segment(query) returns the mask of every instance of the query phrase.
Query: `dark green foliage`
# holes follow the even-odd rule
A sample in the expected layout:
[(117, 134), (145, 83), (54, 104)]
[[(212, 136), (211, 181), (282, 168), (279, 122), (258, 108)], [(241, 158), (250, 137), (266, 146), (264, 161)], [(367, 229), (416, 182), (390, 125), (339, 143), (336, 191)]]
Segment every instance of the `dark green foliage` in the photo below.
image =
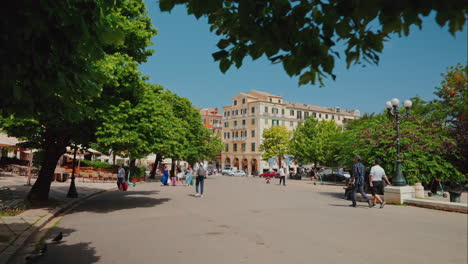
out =
[(81, 160), (80, 163), (80, 167), (92, 167), (96, 169), (117, 169), (118, 167), (117, 165), (113, 165), (106, 162), (96, 161), (85, 160)]
[(291, 0), (159, 0), (161, 11), (171, 11), (177, 3), (185, 5), (188, 13), (197, 17), (206, 16), (213, 32), (222, 37), (217, 46), (221, 50), (213, 54), (214, 60), (218, 61), (222, 72), (226, 72), (232, 64), (239, 68), (247, 55), (256, 60), (264, 55), (273, 63), (281, 63), (289, 76), (300, 76), (299, 85), (322, 83), (322, 77), (327, 76), (335, 79), (333, 72), (336, 58), (340, 58), (337, 47), (339, 43), (345, 46), (344, 56), (347, 66), (364, 63), (377, 64), (386, 40), (394, 35), (409, 35), (412, 25), (422, 29), (422, 18), (435, 11), (436, 22), (441, 26), (448, 25), (448, 30), (452, 35), (463, 29), (468, 11), (468, 2), (464, 0), (443, 1), (439, 0), (413, 1), (406, 0), (396, 1), (373, 0), (353, 1), (341, 0), (319, 1)]

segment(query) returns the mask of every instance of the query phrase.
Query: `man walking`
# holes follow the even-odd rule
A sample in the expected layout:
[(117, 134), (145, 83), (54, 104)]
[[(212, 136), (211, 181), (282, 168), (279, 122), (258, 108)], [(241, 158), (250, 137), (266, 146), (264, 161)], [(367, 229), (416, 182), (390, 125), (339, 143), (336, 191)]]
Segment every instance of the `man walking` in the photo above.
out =
[(123, 189), (123, 183), (125, 180), (125, 175), (126, 177), (125, 169), (121, 166), (123, 165), (119, 165), (118, 170), (118, 177), (117, 175), (118, 182), (117, 182), (119, 190), (122, 191)]
[(373, 199), (373, 205), (375, 205), (377, 200), (380, 202), (380, 208), (383, 208), (385, 206), (385, 202), (381, 199), (379, 195), (383, 195), (384, 191), (383, 180), (385, 180), (388, 185), (392, 185), (391, 184), (386, 175), (384, 170), (380, 165), (381, 161), (378, 157), (375, 161), (375, 165), (371, 168), (370, 175), (370, 186), (372, 191)]
[[(195, 196), (198, 197), (203, 197), (204, 189), (204, 181), (206, 174), (206, 168), (204, 163), (202, 159), (199, 162), (197, 167), (195, 171), (196, 173), (196, 192)], [(200, 187), (200, 193), (199, 190), (199, 185)]]
[(286, 179), (285, 171), (283, 167), (281, 167), (279, 171), (280, 177), (280, 184), (279, 182), (280, 186), (282, 181), (283, 182), (283, 186), (285, 186), (285, 177)]
[(360, 162), (361, 158), (361, 157), (357, 155), (354, 159), (355, 164), (353, 165), (352, 170), (351, 184), (354, 185), (353, 190), (352, 197), (351, 195), (352, 200), (352, 204), (349, 206), (356, 207), (356, 193), (359, 191), (362, 196), (366, 201), (368, 203), (369, 207), (372, 207), (372, 204), (366, 193), (364, 191), (365, 172), (365, 168), (363, 164)]

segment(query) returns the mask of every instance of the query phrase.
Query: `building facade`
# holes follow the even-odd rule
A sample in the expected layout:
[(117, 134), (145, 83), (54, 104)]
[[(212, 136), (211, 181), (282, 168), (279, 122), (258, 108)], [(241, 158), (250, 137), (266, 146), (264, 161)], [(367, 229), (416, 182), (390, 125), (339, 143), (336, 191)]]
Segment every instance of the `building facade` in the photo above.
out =
[[(222, 130), (222, 122), (223, 116), (219, 113), (219, 109), (217, 108), (202, 108), (204, 109), (200, 109), (201, 119), (202, 117), (202, 122), (206, 128), (210, 129), (215, 137), (216, 136), (222, 137), (221, 136)], [(209, 163), (209, 167), (216, 168), (220, 168), (221, 166), (221, 153), (220, 153), (216, 155), (218, 156), (216, 161), (208, 161)]]
[[(277, 160), (272, 163), (262, 160), (259, 148), (262, 142), (262, 135), (264, 130), (273, 126), (281, 125), (286, 127), (288, 130), (293, 131), (299, 122), (304, 121), (309, 118), (315, 118), (320, 121), (323, 120), (334, 120), (338, 125), (342, 125), (349, 120), (359, 118), (360, 114), (359, 110), (345, 110), (338, 107), (332, 108), (323, 107), (312, 105), (284, 101), (281, 96), (258, 91), (248, 91), (250, 92), (237, 94), (232, 100), (232, 104), (223, 107), (223, 114), (222, 121), (223, 123), (222, 136), (225, 146), (221, 159), (221, 166), (233, 166), (243, 170), (247, 170), (248, 174), (261, 173), (267, 170), (278, 168)], [(297, 164), (291, 163), (289, 167), (296, 171)]]

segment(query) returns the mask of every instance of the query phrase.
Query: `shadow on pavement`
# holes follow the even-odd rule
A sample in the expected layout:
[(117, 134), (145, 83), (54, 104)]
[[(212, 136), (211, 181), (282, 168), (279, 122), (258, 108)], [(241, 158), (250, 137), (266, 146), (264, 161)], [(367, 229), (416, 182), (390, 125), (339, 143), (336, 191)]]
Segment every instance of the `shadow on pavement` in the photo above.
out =
[(158, 191), (129, 191), (125, 192), (113, 191), (115, 192), (110, 192), (103, 195), (100, 195), (82, 204), (73, 210), (74, 213), (79, 212), (87, 212), (100, 213), (102, 214), (117, 211), (136, 208), (147, 208), (156, 206), (167, 202), (172, 199), (166, 198), (154, 198), (149, 195), (158, 194)]
[(345, 200), (343, 199), (344, 193), (344, 189), (343, 192), (318, 192), (319, 194), (332, 197), (340, 199), (341, 200)]
[[(80, 242), (75, 244), (71, 244), (67, 243), (67, 239), (72, 233), (76, 231), (75, 229), (71, 229), (56, 227), (50, 233), (45, 241), (47, 243), (48, 247), (47, 253), (37, 261), (32, 263), (48, 263), (46, 264), (61, 263), (59, 264), (67, 263), (72, 264), (77, 263), (97, 263), (100, 259), (100, 257), (96, 255), (96, 250), (90, 246), (91, 242)], [(61, 231), (63, 234), (63, 238), (61, 242), (57, 243), (52, 241), (53, 238), (57, 236)]]

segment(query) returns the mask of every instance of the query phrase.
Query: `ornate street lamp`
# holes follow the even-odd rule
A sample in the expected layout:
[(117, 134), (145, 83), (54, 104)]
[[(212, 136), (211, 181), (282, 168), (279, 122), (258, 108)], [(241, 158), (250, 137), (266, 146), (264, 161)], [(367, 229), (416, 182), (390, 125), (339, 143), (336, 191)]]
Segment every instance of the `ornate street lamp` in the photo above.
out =
[(400, 118), (409, 116), (409, 110), (413, 104), (410, 100), (406, 100), (403, 104), (406, 109), (404, 114), (400, 113), (398, 107), (400, 102), (396, 97), (390, 101), (386, 101), (386, 106), (387, 112), (389, 116), (394, 117), (396, 126), (397, 138), (397, 161), (396, 159), (397, 166), (396, 170), (395, 177), (392, 181), (393, 186), (405, 186), (407, 183), (402, 173), (401, 167), (400, 150), (400, 127), (399, 129), (400, 122)]

